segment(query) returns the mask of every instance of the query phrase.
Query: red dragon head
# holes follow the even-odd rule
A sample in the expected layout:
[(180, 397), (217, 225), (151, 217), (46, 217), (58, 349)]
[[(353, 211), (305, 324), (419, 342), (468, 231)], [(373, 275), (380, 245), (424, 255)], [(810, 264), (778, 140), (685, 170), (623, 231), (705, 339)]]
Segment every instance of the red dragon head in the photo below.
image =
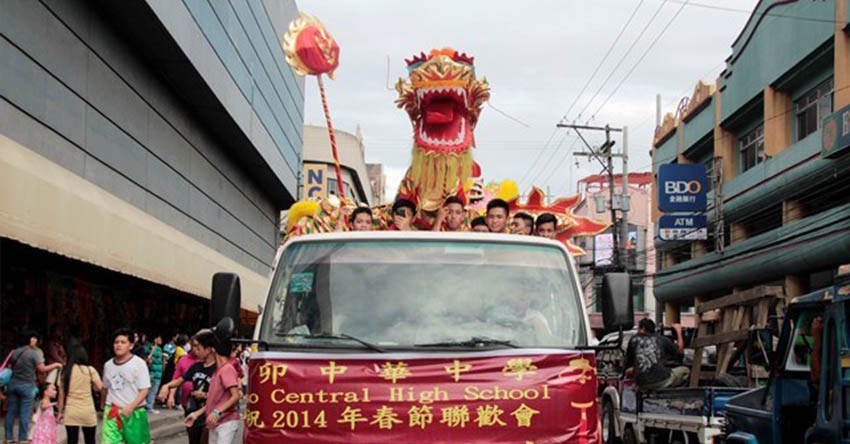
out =
[(489, 86), (486, 79), (478, 80), (475, 75), (474, 58), (453, 49), (433, 49), (428, 56), (423, 53), (406, 61), (409, 74), (409, 81), (400, 78), (396, 85), (399, 97), (396, 101), (397, 106), (404, 109), (409, 115), (414, 127), (416, 145), (426, 151), (445, 153), (455, 153), (465, 151), (474, 145), (473, 130), (477, 122), (483, 105), (489, 98)]

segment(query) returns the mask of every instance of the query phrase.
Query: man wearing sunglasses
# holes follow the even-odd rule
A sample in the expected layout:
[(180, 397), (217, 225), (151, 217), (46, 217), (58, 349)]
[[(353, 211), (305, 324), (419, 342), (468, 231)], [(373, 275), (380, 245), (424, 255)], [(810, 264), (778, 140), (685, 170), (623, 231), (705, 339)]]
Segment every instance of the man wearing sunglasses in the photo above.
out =
[(393, 224), (392, 222), (391, 230), (402, 231), (412, 231), (416, 228), (413, 227), (413, 222), (416, 212), (416, 207), (414, 203), (407, 199), (397, 199), (393, 205), (392, 212)]

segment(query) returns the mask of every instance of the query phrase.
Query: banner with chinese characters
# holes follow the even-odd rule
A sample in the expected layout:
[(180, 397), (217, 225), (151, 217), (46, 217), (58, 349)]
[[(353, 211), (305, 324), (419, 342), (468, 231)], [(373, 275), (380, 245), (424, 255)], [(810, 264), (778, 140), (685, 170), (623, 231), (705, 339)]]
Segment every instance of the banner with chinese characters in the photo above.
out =
[(506, 350), (447, 354), (443, 353), (330, 354), (274, 352), (254, 353), (249, 365), (249, 390), (245, 415), (245, 444), (263, 444), (278, 442), (321, 443), (563, 443), (591, 444), (599, 442), (596, 396), (597, 387), (595, 358), (591, 352), (542, 350)]

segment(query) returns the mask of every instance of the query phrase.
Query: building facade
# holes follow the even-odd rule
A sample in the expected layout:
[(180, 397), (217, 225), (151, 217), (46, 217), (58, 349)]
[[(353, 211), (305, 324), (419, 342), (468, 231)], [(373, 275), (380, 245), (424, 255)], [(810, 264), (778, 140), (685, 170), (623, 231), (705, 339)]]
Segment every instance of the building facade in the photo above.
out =
[[(321, 198), (338, 194), (337, 179), (327, 127), (305, 125), (303, 132), (303, 164), (302, 197), (309, 199)], [(369, 206), (376, 204), (367, 166), (365, 159), (366, 149), (359, 126), (354, 134), (334, 128), (334, 131), (342, 175), (343, 188), (347, 199)]]
[(217, 271), (233, 271), (241, 276), (243, 315), (249, 317), (264, 300), (270, 268), (279, 240), (278, 217), (296, 198), (301, 149), (304, 84), (286, 65), (280, 43), (289, 21), (299, 15), (294, 1), (263, 0), (193, 1), (133, 0), (119, 2), (71, 0), (1, 0), (0, 5), (0, 193), (0, 322), (4, 347), (18, 329), (34, 328), (44, 333), (57, 327), (93, 346), (107, 345), (109, 330), (119, 326), (142, 327), (149, 331), (181, 328), (187, 332), (207, 324), (211, 277)]
[[(696, 303), (763, 284), (782, 285), (788, 299), (829, 284), (837, 266), (850, 260), (850, 157), (845, 153), (832, 156), (822, 155), (823, 118), (850, 105), (850, 37), (848, 33), (849, 1), (760, 1), (744, 28), (735, 40), (724, 70), (713, 85), (699, 82), (692, 97), (682, 101), (676, 114), (668, 114), (655, 134), (653, 154), (654, 172), (663, 164), (703, 163), (709, 174), (707, 216), (709, 238), (704, 241), (656, 241), (659, 270), (655, 276), (655, 296), (666, 305), (666, 322), (678, 322), (681, 310)], [(655, 204), (653, 218), (656, 222), (660, 215)]]
[(382, 164), (378, 163), (366, 163), (367, 172), (372, 189), (373, 197), (372, 199), (373, 205), (379, 206), (386, 204), (386, 184), (387, 178)]

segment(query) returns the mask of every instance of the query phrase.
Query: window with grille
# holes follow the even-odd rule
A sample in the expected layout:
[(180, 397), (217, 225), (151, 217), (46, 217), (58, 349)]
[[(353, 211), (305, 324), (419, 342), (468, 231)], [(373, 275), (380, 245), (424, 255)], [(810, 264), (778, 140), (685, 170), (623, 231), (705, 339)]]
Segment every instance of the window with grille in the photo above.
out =
[(829, 78), (808, 92), (795, 102), (797, 136), (796, 140), (801, 140), (819, 129), (823, 118), (832, 112), (833, 78)]
[(739, 138), (739, 146), (741, 162), (741, 172), (746, 171), (763, 161), (765, 157), (764, 148), (764, 127), (762, 123), (759, 126)]

